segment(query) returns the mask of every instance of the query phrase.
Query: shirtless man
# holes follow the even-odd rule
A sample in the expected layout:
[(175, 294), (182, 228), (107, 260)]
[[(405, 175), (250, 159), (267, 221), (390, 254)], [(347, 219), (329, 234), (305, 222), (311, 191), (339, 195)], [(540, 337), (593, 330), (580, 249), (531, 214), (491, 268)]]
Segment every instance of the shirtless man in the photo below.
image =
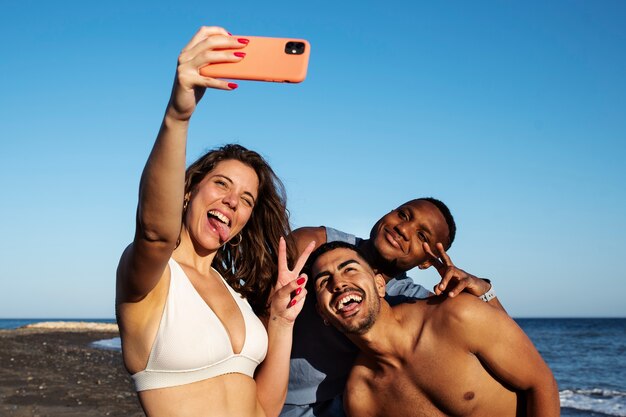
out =
[[(553, 375), (529, 339), (507, 314), (472, 296), (463, 293), (450, 300), (442, 296), (402, 304), (392, 307), (385, 301), (385, 279), (374, 272), (356, 247), (343, 242), (331, 242), (322, 246), (312, 255), (310, 276), (315, 288), (318, 311), (325, 321), (338, 329), (357, 345), (360, 352), (349, 376), (344, 395), (344, 406), (347, 415), (352, 417), (407, 416), (513, 417), (518, 416), (551, 417), (560, 415), (558, 391)], [(426, 221), (435, 236), (445, 228), (435, 211)], [(452, 264), (438, 242), (437, 247), (442, 262)], [(427, 244), (423, 244), (424, 252), (432, 253)]]

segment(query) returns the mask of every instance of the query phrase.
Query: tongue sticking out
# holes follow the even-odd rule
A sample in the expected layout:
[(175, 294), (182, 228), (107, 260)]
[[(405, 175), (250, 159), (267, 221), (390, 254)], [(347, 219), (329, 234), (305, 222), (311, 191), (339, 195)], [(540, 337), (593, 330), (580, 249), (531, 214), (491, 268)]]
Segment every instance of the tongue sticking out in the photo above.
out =
[(350, 300), (345, 303), (341, 307), (338, 311), (340, 313), (344, 314), (349, 313), (354, 310), (359, 306), (360, 302), (358, 302), (354, 300)]
[(215, 229), (219, 235), (221, 241), (223, 242), (227, 241), (230, 236), (230, 227), (223, 223), (217, 219), (212, 217), (209, 217), (209, 222)]

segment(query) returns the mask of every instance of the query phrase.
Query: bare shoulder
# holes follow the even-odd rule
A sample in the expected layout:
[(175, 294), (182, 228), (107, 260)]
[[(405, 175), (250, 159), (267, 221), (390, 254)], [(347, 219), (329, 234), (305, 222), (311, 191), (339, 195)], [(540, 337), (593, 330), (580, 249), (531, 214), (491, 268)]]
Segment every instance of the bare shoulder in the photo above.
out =
[[(461, 326), (465, 327), (477, 322), (481, 322), (489, 319), (499, 317), (500, 311), (491, 307), (486, 303), (473, 295), (462, 293), (453, 298), (443, 297), (435, 297), (429, 302), (433, 305), (432, 314), (434, 319), (437, 319), (440, 324), (447, 327), (452, 327)], [(439, 299), (437, 303), (434, 302)]]
[(413, 328), (423, 322), (424, 315), (428, 310), (437, 308), (438, 305), (441, 304), (441, 300), (436, 300), (437, 297), (430, 297), (426, 299), (411, 299), (391, 307), (394, 319), (405, 328)]
[(322, 226), (318, 227), (305, 227), (299, 228), (293, 231), (291, 235), (294, 240), (299, 253), (303, 253), (302, 252), (310, 242), (314, 240), (316, 243), (316, 248), (320, 246), (325, 243), (327, 239), (326, 234), (326, 229)]
[(150, 293), (158, 284), (161, 280), (167, 268), (168, 263), (174, 249), (169, 244), (160, 242), (148, 242), (144, 239), (135, 239), (131, 244), (126, 247), (120, 259), (116, 273), (116, 296), (119, 302), (135, 302), (140, 301)]
[(131, 243), (122, 256), (116, 274), (116, 294), (115, 301), (117, 317), (120, 323), (121, 328), (125, 328), (129, 325), (135, 325), (139, 327), (145, 326), (148, 322), (152, 320), (152, 315), (156, 315), (160, 318), (160, 314), (169, 290), (169, 285), (171, 277), (171, 271), (168, 263), (166, 263), (161, 271), (154, 271), (155, 275), (158, 274), (158, 279), (150, 286), (146, 285), (142, 285), (141, 277), (133, 277), (133, 275), (138, 275), (134, 266), (132, 256), (129, 252), (134, 248)]
[(518, 327), (512, 319), (503, 311), (492, 307), (483, 301), (474, 296), (462, 293), (453, 298), (444, 298), (441, 302), (430, 309), (429, 319), (433, 327), (438, 330), (438, 334), (445, 335), (456, 343), (460, 343), (473, 351), (483, 347), (486, 340), (496, 340), (501, 338)]

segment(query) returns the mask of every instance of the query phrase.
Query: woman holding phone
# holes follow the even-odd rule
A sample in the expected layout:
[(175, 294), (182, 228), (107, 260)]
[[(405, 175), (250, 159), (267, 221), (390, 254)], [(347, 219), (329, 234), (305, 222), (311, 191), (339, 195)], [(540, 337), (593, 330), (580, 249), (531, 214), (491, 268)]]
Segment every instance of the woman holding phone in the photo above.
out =
[(296, 261), (293, 271), (288, 268), (287, 259), (293, 259), (294, 248), (281, 237), (290, 234), (283, 185), (261, 156), (238, 145), (229, 145), (207, 153), (185, 170), (186, 139), (190, 119), (206, 88), (233, 90), (237, 84), (201, 76), (198, 70), (206, 65), (243, 60), (243, 54), (223, 49), (244, 49), (247, 40), (233, 37), (221, 27), (202, 27), (180, 54), (173, 88), (161, 127), (141, 178), (134, 240), (123, 253), (117, 271), (116, 309), (121, 336), (124, 362), (134, 381), (142, 407), (149, 417), (172, 416), (273, 416), (279, 414), (286, 394), (293, 324), (304, 303), (306, 277), (299, 273), (313, 245)]

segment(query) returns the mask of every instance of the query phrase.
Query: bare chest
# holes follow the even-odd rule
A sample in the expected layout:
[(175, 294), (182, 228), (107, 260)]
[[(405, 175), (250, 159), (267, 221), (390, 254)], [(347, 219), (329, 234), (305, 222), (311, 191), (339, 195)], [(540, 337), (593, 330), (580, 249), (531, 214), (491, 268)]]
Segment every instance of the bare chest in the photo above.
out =
[(506, 389), (489, 375), (476, 358), (460, 353), (443, 350), (432, 354), (422, 352), (415, 359), (394, 367), (377, 365), (360, 359), (354, 368), (349, 380), (346, 392), (346, 402), (350, 416), (377, 417), (393, 416), (420, 417), (437, 417), (448, 416), (471, 417), (485, 416), (514, 417), (516, 413), (516, 394)]

